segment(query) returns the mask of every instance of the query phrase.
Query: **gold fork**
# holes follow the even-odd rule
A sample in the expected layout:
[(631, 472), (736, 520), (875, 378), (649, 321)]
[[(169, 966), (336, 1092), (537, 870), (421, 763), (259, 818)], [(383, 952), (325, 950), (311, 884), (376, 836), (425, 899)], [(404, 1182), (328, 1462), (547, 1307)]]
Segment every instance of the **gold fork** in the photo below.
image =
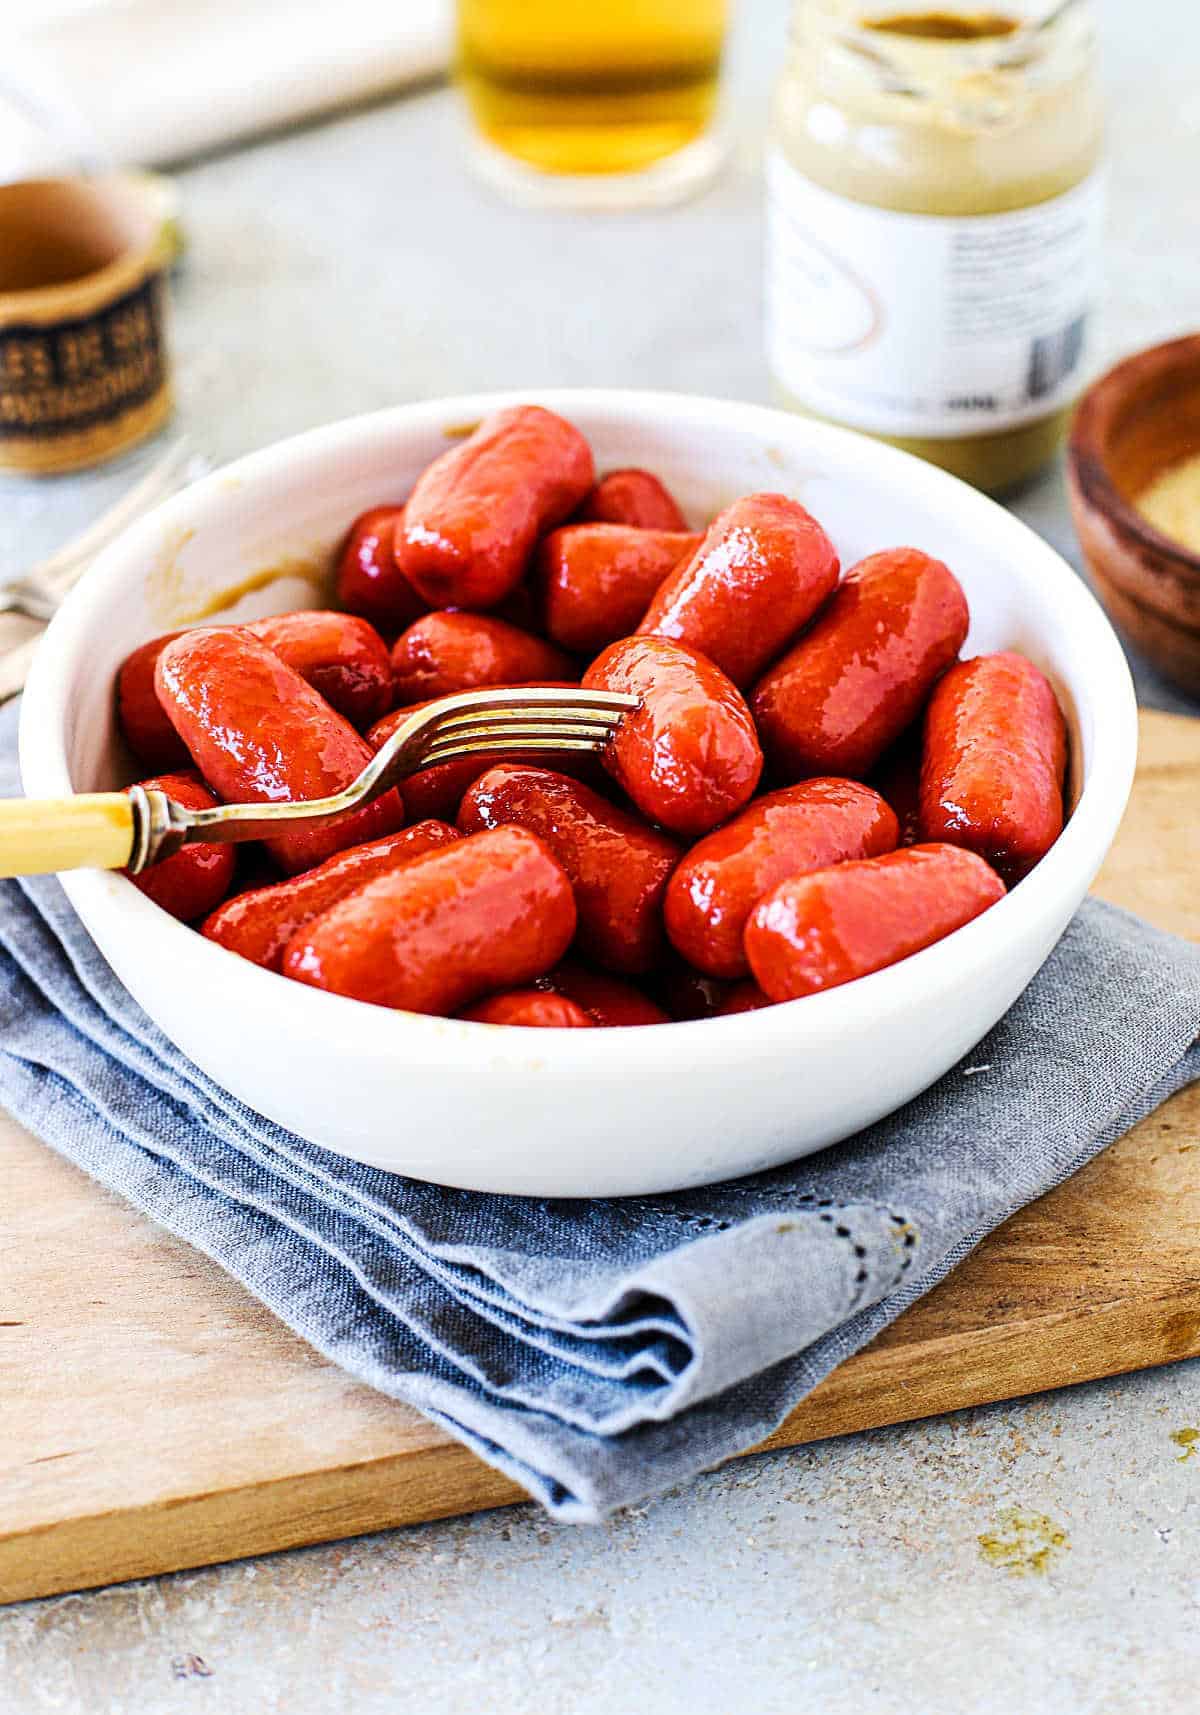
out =
[(339, 793), (318, 800), (228, 804), (201, 810), (185, 807), (160, 790), (133, 786), (128, 792), (84, 794), (60, 800), (0, 800), (0, 877), (50, 873), (76, 868), (126, 869), (134, 875), (193, 842), (238, 842), (268, 837), (287, 824), (320, 825), (375, 798), (420, 769), (474, 755), (536, 755), (604, 751), (625, 714), (638, 707), (638, 698), (613, 692), (531, 687), (462, 692), (441, 699), (404, 720), (354, 781)]

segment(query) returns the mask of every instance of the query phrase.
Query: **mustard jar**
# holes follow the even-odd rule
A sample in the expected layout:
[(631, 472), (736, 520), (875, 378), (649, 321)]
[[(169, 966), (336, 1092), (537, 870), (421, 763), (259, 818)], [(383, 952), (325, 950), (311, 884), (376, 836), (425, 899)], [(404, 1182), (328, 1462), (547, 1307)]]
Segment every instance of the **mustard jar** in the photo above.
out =
[(1053, 456), (1062, 437), (1069, 406), (1086, 377), (1089, 329), (1098, 292), (1103, 218), (1102, 127), (1092, 14), (1087, 0), (1027, 6), (1016, 0), (995, 13), (950, 3), (901, 11), (865, 0), (797, 0), (787, 63), (777, 92), (767, 163), (766, 323), (768, 360), (781, 404), (891, 440), (993, 493), (1026, 480)]

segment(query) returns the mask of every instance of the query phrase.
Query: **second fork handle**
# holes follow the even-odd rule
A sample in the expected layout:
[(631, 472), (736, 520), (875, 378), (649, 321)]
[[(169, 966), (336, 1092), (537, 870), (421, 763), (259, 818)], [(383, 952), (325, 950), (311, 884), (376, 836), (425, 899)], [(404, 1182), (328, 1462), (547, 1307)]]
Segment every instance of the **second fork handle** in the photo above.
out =
[(8, 649), (0, 652), (0, 705), (23, 690), (34, 655), (44, 633), (40, 629)]

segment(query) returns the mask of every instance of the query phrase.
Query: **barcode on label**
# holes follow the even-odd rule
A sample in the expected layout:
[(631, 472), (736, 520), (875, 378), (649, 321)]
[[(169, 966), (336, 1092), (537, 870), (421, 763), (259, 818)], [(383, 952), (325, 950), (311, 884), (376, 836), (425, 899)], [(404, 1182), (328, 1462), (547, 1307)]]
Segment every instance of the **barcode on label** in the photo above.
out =
[(1026, 374), (1026, 395), (1032, 402), (1054, 392), (1078, 365), (1083, 349), (1087, 316), (1081, 315), (1053, 334), (1035, 339), (1030, 344)]

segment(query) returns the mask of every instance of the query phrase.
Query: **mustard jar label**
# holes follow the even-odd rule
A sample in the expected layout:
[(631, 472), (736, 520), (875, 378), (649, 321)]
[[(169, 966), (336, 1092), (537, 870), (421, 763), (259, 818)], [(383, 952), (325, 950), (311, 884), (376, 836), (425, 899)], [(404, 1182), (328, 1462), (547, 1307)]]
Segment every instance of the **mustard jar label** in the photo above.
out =
[(901, 435), (970, 435), (1008, 428), (1045, 416), (1073, 397), (1083, 378), (1090, 320), (1098, 290), (1104, 200), (1101, 174), (1093, 174), (1067, 193), (1026, 208), (994, 215), (957, 217), (899, 213), (852, 201), (812, 184), (776, 149), (768, 159), (766, 308), (768, 359), (778, 381), (807, 409), (870, 432)]

